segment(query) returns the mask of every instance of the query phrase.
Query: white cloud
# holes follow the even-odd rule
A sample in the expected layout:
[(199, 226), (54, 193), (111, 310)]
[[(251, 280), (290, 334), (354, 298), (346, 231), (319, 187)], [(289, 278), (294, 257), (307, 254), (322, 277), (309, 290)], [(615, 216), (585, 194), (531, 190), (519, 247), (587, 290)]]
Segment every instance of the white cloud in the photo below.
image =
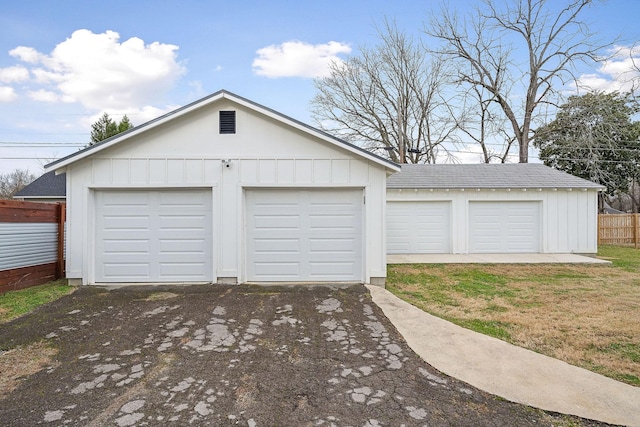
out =
[(15, 57), (24, 62), (34, 64), (40, 61), (45, 58), (45, 56), (37, 52), (34, 48), (22, 46), (19, 46), (9, 51), (10, 55)]
[(204, 96), (205, 94), (202, 83), (197, 80), (193, 80), (195, 81), (189, 81), (188, 84), (189, 88), (190, 86), (189, 98), (200, 98)]
[(161, 116), (180, 107), (172, 104), (163, 108), (159, 108), (151, 106), (146, 106), (139, 108), (135, 108), (131, 107), (123, 109), (108, 109), (92, 115), (83, 117), (81, 120), (81, 125), (83, 128), (90, 129), (92, 124), (94, 123), (106, 112), (114, 121), (119, 122), (125, 114), (126, 114), (135, 127)]
[(601, 65), (595, 73), (584, 74), (579, 77), (577, 84), (578, 88), (595, 91), (608, 92), (618, 91), (625, 92), (637, 90), (640, 86), (640, 46), (616, 46), (611, 49), (608, 58), (604, 59)]
[(269, 78), (288, 77), (300, 77), (313, 78), (325, 76), (329, 73), (329, 66), (333, 61), (340, 62), (339, 54), (347, 54), (351, 52), (351, 48), (346, 44), (332, 41), (325, 44), (314, 45), (298, 41), (291, 41), (276, 45), (271, 45), (257, 50), (258, 57), (253, 61), (252, 66), (255, 73)]
[(9, 83), (21, 82), (25, 81), (29, 79), (29, 71), (25, 67), (19, 66), (11, 66), (13, 67), (0, 68), (0, 82)]
[(133, 37), (121, 43), (119, 34), (113, 31), (95, 34), (88, 30), (76, 30), (67, 40), (58, 44), (50, 54), (43, 54), (30, 47), (21, 46), (9, 51), (11, 55), (32, 66), (31, 71), (34, 77), (34, 82), (46, 86), (40, 91), (31, 91), (32, 98), (49, 102), (53, 99), (51, 92), (64, 102), (77, 102), (90, 109), (103, 111), (113, 109), (138, 108), (142, 105), (147, 105), (157, 101), (186, 70), (176, 60), (178, 46), (156, 42), (146, 45), (143, 40)]
[(17, 95), (12, 87), (4, 86), (0, 86), (0, 103), (6, 103), (11, 102), (17, 99)]
[(28, 92), (28, 96), (32, 99), (37, 101), (53, 103), (53, 102), (57, 102), (60, 98), (55, 92), (42, 89), (34, 91)]

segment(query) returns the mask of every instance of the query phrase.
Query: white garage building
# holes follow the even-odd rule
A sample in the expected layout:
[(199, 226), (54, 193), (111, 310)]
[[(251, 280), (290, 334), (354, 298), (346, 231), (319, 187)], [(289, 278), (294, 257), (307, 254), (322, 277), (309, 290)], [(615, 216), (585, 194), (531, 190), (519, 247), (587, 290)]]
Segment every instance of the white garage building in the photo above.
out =
[(221, 91), (46, 166), (47, 171), (67, 172), (67, 276), (72, 282), (86, 284), (104, 283), (195, 282), (232, 283), (259, 282), (357, 282), (383, 284), (386, 276), (384, 211), (387, 175), (400, 169), (395, 164), (255, 103), (225, 91)]
[(393, 254), (448, 253), (572, 253), (591, 254), (597, 252), (597, 205), (598, 193), (604, 187), (539, 164), (444, 164), (440, 165), (402, 165), (402, 171), (391, 176), (387, 183), (387, 253)]

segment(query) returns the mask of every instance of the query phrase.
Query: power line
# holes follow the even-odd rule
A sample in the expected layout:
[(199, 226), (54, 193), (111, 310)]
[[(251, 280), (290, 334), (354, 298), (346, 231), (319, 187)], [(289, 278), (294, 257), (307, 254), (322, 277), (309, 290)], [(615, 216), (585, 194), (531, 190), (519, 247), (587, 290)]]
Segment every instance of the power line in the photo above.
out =
[(53, 161), (57, 159), (53, 158), (55, 159), (49, 159), (45, 156), (41, 156), (43, 157), (2, 157), (1, 156), (0, 161), (5, 160), (36, 160)]
[(46, 146), (59, 147), (82, 147), (89, 144), (89, 141), (81, 141), (75, 142), (71, 141), (67, 142), (35, 142), (13, 141), (0, 141), (0, 148), (7, 147), (23, 147), (27, 148), (32, 147)]

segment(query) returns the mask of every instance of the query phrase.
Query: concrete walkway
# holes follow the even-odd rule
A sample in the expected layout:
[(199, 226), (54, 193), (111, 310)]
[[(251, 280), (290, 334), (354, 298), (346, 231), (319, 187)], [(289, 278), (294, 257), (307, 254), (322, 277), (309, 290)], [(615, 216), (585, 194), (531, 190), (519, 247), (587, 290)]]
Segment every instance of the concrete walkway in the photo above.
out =
[(381, 287), (367, 286), (374, 301), (403, 336), (411, 349), (428, 363), (443, 373), (468, 383), (478, 388), (509, 400), (550, 411), (562, 413), (614, 424), (640, 427), (640, 389), (608, 378), (557, 360), (460, 327), (428, 314), (396, 297)]
[(487, 263), (532, 264), (564, 263), (573, 264), (610, 264), (609, 261), (604, 260), (593, 257), (575, 254), (554, 254), (525, 253), (521, 254), (417, 254), (387, 255), (387, 264), (454, 264), (477, 263)]

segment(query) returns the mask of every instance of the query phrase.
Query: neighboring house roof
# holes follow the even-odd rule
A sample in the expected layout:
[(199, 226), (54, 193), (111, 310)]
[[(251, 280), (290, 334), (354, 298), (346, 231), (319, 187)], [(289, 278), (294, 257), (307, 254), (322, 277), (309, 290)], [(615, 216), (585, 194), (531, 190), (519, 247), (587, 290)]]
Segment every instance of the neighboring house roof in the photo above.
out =
[(604, 190), (605, 187), (546, 166), (542, 164), (531, 163), (519, 164), (408, 164), (402, 165), (401, 172), (390, 176), (387, 181), (387, 189), (480, 189), (487, 188), (498, 189), (521, 188), (578, 188)]
[(605, 214), (625, 214), (626, 212), (621, 211), (611, 207), (611, 206), (606, 203), (605, 202), (604, 208), (603, 210)]
[(400, 167), (396, 163), (361, 148), (287, 116), (269, 108), (224, 90), (215, 93), (133, 128), (60, 159), (45, 165), (45, 170), (59, 170), (70, 164), (124, 141), (134, 136), (147, 131), (167, 122), (222, 99), (228, 100), (239, 104), (245, 107), (268, 116), (330, 143), (341, 147), (353, 153), (366, 158), (394, 171), (398, 171)]
[(66, 173), (57, 174), (53, 171), (44, 174), (25, 187), (14, 195), (14, 198), (66, 198)]

